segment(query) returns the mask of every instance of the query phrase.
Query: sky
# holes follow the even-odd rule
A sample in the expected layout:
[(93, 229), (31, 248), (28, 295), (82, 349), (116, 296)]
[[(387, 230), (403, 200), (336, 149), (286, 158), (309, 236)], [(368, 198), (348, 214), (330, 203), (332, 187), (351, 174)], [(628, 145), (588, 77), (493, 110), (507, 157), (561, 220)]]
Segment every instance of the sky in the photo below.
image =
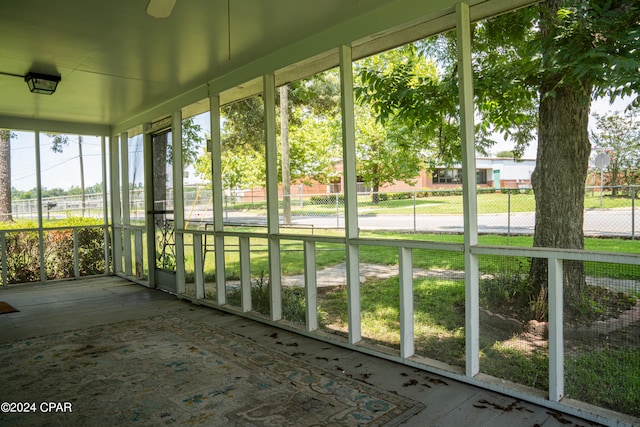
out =
[[(53, 138), (42, 132), (40, 138), (42, 179), (42, 186), (47, 189), (60, 188), (67, 190), (73, 186), (80, 187), (80, 162), (77, 135), (70, 136), (68, 145), (64, 146), (62, 153), (57, 153), (52, 150)], [(11, 183), (12, 187), (22, 191), (30, 190), (36, 187), (37, 177), (36, 172), (35, 133), (26, 131), (14, 131), (11, 140)], [(94, 136), (82, 136), (85, 189), (102, 182), (101, 138)], [(129, 144), (130, 178), (139, 184), (143, 178), (142, 165), (141, 136), (132, 138), (137, 144)], [(203, 129), (203, 134), (208, 133), (209, 125), (208, 115), (204, 114), (196, 117), (196, 121)], [(188, 182), (196, 182), (193, 168), (188, 168)]]
[[(50, 189), (55, 188), (68, 189), (73, 186), (80, 187), (80, 165), (78, 145), (78, 136), (72, 136), (68, 145), (63, 147), (62, 153), (55, 153), (52, 149), (52, 142), (53, 138), (41, 132), (40, 140), (41, 156), (42, 186)], [(16, 137), (11, 139), (11, 164), (12, 186), (19, 190), (29, 190), (35, 188), (37, 180), (36, 171), (35, 136), (33, 132), (14, 131)], [(100, 137), (88, 136), (83, 136), (82, 146), (85, 177), (85, 187), (89, 187), (102, 181), (101, 141)]]
[[(591, 117), (589, 127), (590, 132), (596, 132), (595, 121), (593, 117), (593, 112), (601, 115), (608, 114), (617, 114), (622, 113), (632, 100), (629, 98), (619, 98), (611, 105), (608, 99), (601, 98), (594, 101), (591, 106)], [(523, 158), (528, 159), (535, 159), (537, 151), (537, 141), (534, 140), (527, 148), (523, 154)], [(501, 151), (509, 151), (513, 149), (513, 145), (503, 141), (496, 144), (491, 150), (492, 154), (495, 154)]]

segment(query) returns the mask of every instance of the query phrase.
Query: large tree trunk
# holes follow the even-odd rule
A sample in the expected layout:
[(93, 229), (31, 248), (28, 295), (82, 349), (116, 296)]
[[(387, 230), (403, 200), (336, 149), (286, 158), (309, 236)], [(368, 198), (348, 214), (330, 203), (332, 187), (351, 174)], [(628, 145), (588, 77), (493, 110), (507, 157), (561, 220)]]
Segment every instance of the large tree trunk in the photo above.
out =
[[(548, 72), (542, 76), (540, 87), (538, 142), (536, 166), (531, 180), (536, 202), (536, 219), (534, 235), (534, 247), (584, 249), (583, 221), (584, 217), (584, 193), (591, 147), (588, 132), (588, 124), (592, 88), (588, 81), (563, 80), (563, 75)], [(544, 46), (542, 61), (547, 70), (553, 70), (557, 43), (559, 0), (548, 0), (541, 5), (540, 31)], [(582, 261), (564, 261), (564, 295), (565, 307), (577, 306), (585, 287), (584, 267)], [(532, 259), (530, 277), (538, 294), (532, 296), (539, 303), (544, 303), (548, 282), (548, 263), (546, 259)], [(536, 309), (536, 315), (541, 316), (543, 312)]]
[(377, 205), (380, 201), (380, 193), (379, 195), (380, 187), (380, 182), (378, 178), (378, 173), (379, 165), (376, 163), (372, 165), (372, 175), (373, 179), (371, 183), (372, 189), (372, 196), (371, 203)]
[(12, 221), (11, 191), (10, 152), (10, 139), (11, 135), (9, 130), (0, 130), (0, 222), (5, 221)]
[[(588, 160), (591, 148), (588, 136), (588, 124), (590, 101), (590, 88), (555, 87), (555, 82), (545, 82), (541, 87), (541, 100), (539, 110), (539, 125), (537, 158), (532, 180), (536, 203), (536, 219), (534, 237), (534, 246), (538, 247), (583, 249), (584, 245), (583, 227), (585, 182), (588, 170)], [(564, 261), (565, 302), (571, 306), (584, 289), (585, 279), (583, 263), (579, 261)], [(541, 296), (546, 293), (548, 264), (546, 259), (533, 259), (531, 266), (531, 278)], [(556, 95), (543, 96), (553, 89)]]
[(379, 195), (380, 188), (379, 183), (375, 180), (372, 184), (372, 198), (371, 202), (376, 205), (380, 203), (380, 193)]

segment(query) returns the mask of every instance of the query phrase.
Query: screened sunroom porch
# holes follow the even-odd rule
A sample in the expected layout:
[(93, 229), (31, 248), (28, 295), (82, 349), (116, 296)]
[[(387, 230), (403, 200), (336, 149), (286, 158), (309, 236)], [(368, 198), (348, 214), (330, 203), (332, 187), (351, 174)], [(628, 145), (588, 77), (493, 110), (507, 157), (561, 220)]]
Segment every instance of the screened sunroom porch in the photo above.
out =
[[(520, 6), (496, 2), (421, 4), (415, 0), (346, 8), (352, 22), (326, 19), (323, 27), (299, 40), (269, 40), (279, 47), (244, 59), (229, 29), (224, 46), (232, 63), (221, 73), (209, 70), (196, 77), (207, 83), (179, 82), (184, 86), (138, 100), (106, 94), (113, 111), (117, 103), (126, 112), (102, 116), (87, 103), (87, 116), (68, 106), (56, 113), (54, 108), (67, 80), (64, 75), (57, 92), (41, 103), (53, 112), (38, 116), (39, 101), (30, 101), (3, 108), (0, 127), (13, 131), (10, 155), (28, 170), (10, 175), (12, 186), (29, 174), (33, 196), (13, 200), (12, 219), (21, 220), (0, 229), (3, 287), (19, 283), (48, 284), (58, 280), (113, 274), (150, 288), (163, 290), (189, 301), (464, 382), (605, 424), (637, 423), (638, 334), (638, 255), (634, 237), (635, 205), (601, 210), (602, 215), (628, 210), (630, 239), (592, 240), (586, 251), (533, 247), (527, 233), (504, 233), (503, 225), (520, 218), (500, 211), (486, 213), (481, 205), (529, 195), (497, 191), (490, 195), (477, 191), (471, 24)], [(380, 191), (363, 193), (358, 186), (362, 156), (359, 150), (364, 116), (354, 94), (359, 70), (371, 55), (444, 33), (452, 36), (457, 46), (458, 109), (464, 183), (456, 194), (411, 193), (405, 197)], [(585, 323), (576, 321), (563, 302), (563, 267), (584, 262), (588, 284), (620, 294), (618, 310)], [(525, 318), (491, 298), (506, 293), (517, 294), (521, 289), (505, 287), (526, 273), (532, 258), (548, 262), (548, 293), (535, 301), (507, 300), (509, 305), (522, 304), (535, 315)], [(308, 184), (306, 175), (284, 188), (284, 165), (287, 157), (305, 173), (315, 174), (303, 165), (341, 163), (340, 180), (314, 178), (324, 191), (308, 194), (298, 188)], [(294, 103), (292, 89), (315, 88), (315, 104), (323, 103), (323, 111), (302, 102), (295, 117), (283, 117), (285, 93)], [(75, 169), (70, 187), (82, 187), (81, 194), (50, 195), (46, 189), (69, 169)], [(596, 367), (620, 384), (614, 399), (604, 398), (598, 390), (611, 385), (592, 380)], [(449, 234), (420, 221), (443, 222), (445, 217), (455, 218)], [(193, 11), (186, 13), (177, 2), (175, 19), (195, 19)], [(293, 150), (287, 154), (281, 144), (287, 127)], [(223, 14), (234, 23), (234, 2), (228, 2)], [(241, 145), (229, 149), (232, 132), (242, 135)], [(296, 140), (317, 148), (303, 156)], [(59, 136), (67, 137), (60, 153), (53, 148)], [(453, 197), (460, 202), (433, 214), (433, 206), (448, 206)], [(153, 20), (152, 31), (167, 31)], [(373, 216), (381, 220), (371, 226), (366, 221)]]

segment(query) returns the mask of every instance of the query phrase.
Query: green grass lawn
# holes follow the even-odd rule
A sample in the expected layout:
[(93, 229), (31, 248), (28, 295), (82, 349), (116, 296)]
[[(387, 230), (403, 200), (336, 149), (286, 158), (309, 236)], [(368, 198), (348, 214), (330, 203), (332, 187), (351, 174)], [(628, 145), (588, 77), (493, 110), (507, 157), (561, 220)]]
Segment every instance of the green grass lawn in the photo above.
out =
[[(463, 215), (463, 199), (460, 194), (441, 192), (432, 192), (430, 196), (405, 199), (397, 200), (381, 200), (377, 203), (373, 203), (369, 195), (358, 195), (358, 208), (359, 214), (364, 215), (400, 214), (409, 215), (415, 212), (419, 214), (446, 215)], [(478, 214), (490, 214), (526, 212), (535, 212), (535, 196), (530, 192), (523, 193), (513, 190), (508, 193), (504, 190), (500, 193), (488, 193), (482, 192), (477, 195), (477, 202)], [(344, 203), (340, 196), (336, 200), (332, 195), (328, 195), (325, 203), (310, 203), (307, 199), (301, 203), (294, 198), (292, 204), (292, 215), (297, 216), (332, 215), (337, 212), (344, 213)], [(594, 209), (631, 208), (631, 199), (626, 196), (612, 196), (606, 193), (602, 198), (602, 207), (599, 193), (586, 192), (584, 202), (585, 209)], [(266, 202), (240, 202), (226, 205), (227, 209), (237, 211), (249, 211), (255, 214), (266, 215)]]
[[(640, 373), (637, 368), (640, 362), (640, 342), (637, 334), (640, 330), (636, 327), (625, 340), (620, 339), (602, 343), (597, 339), (592, 340), (584, 339), (566, 344), (570, 347), (565, 360), (566, 391), (569, 397), (628, 414), (640, 417), (640, 408), (636, 402), (640, 391)], [(413, 295), (414, 301), (414, 335), (416, 354), (456, 366), (463, 367), (465, 363), (464, 306), (464, 283), (460, 280), (419, 279), (414, 281)], [(513, 346), (519, 337), (497, 338), (481, 323), (480, 354), (481, 372), (506, 380), (542, 390), (548, 390), (548, 352), (546, 348), (529, 349), (524, 346)], [(395, 277), (383, 280), (371, 279), (360, 286), (362, 333), (364, 339), (397, 350), (400, 344), (399, 313), (399, 280)], [(344, 334), (348, 331), (346, 289), (342, 287), (336, 289), (320, 289), (318, 301), (318, 310), (323, 327)]]
[[(640, 406), (636, 403), (640, 391), (640, 326), (608, 334), (606, 341), (598, 338), (577, 340), (566, 345), (565, 367), (566, 391), (570, 397), (634, 416), (640, 416)], [(464, 319), (465, 288), (463, 279), (416, 277), (413, 283), (414, 337), (416, 354), (460, 367), (465, 365), (465, 342)], [(548, 356), (546, 348), (528, 349), (512, 345), (517, 336), (496, 337), (481, 324), (480, 352), (481, 372), (542, 390), (548, 389)], [(387, 279), (369, 279), (360, 287), (362, 332), (364, 339), (397, 350), (400, 344), (399, 315), (399, 278), (395, 276)], [(344, 286), (319, 288), (318, 293), (318, 313), (322, 328), (341, 334), (348, 333), (347, 294)], [(452, 271), (464, 271), (464, 265), (462, 253), (439, 250), (415, 249), (412, 257), (414, 269)], [(500, 277), (526, 274), (529, 258), (480, 256), (480, 271)], [(303, 242), (294, 240), (282, 240), (280, 244), (282, 275), (302, 274), (304, 262)], [(602, 263), (586, 262), (585, 267), (587, 275), (617, 279), (637, 280), (640, 275), (640, 267)], [(301, 325), (305, 320), (305, 304), (303, 288), (284, 288), (283, 293), (283, 317)], [(398, 264), (398, 250), (393, 247), (362, 245), (359, 249), (360, 263), (393, 266)], [(269, 272), (267, 236), (250, 238), (251, 275), (258, 279)], [(346, 257), (344, 244), (316, 242), (317, 255), (316, 266), (318, 270), (345, 262)], [(586, 238), (585, 249), (611, 252), (640, 253), (640, 241)], [(363, 238), (405, 239), (461, 243), (464, 236), (440, 234), (409, 234), (388, 232), (362, 233)], [(238, 237), (226, 236), (226, 277), (237, 280), (240, 272)], [(480, 243), (487, 245), (532, 247), (533, 242), (530, 236), (487, 236), (479, 236)], [(185, 234), (185, 262), (188, 280), (193, 282), (193, 262), (192, 235)], [(268, 288), (261, 285), (253, 299), (254, 308), (263, 312), (268, 309)], [(71, 226), (96, 224), (100, 221), (71, 219), (67, 221), (47, 221), (46, 226)], [(205, 263), (206, 281), (212, 282), (215, 269), (214, 258), (210, 252)], [(21, 222), (10, 225), (14, 228), (32, 228), (38, 224)], [(230, 292), (230, 303), (239, 304), (239, 294)], [(486, 283), (481, 281), (481, 293), (486, 290)]]
[[(598, 340), (576, 342), (566, 356), (566, 390), (571, 397), (635, 416), (640, 416), (636, 398), (640, 385), (638, 369), (640, 344), (637, 336), (629, 336), (624, 347), (612, 342), (602, 347)], [(465, 362), (464, 303), (464, 281), (444, 278), (415, 278), (413, 283), (414, 311), (414, 339), (417, 354), (463, 368)], [(548, 389), (548, 356), (546, 348), (531, 350), (510, 345), (514, 337), (495, 337), (481, 325), (481, 371), (486, 374), (542, 390)], [(362, 334), (364, 339), (397, 350), (400, 344), (399, 317), (399, 283), (396, 275), (388, 279), (369, 279), (360, 287)], [(318, 289), (318, 313), (322, 328), (344, 336), (348, 331), (347, 291), (344, 286)], [(464, 270), (462, 253), (416, 249), (413, 256), (413, 264), (416, 269)], [(482, 272), (499, 273), (511, 269), (511, 274), (526, 273), (529, 260), (525, 258), (482, 256), (479, 263)], [(281, 241), (282, 274), (287, 275), (303, 274), (303, 245), (298, 240)], [(300, 290), (284, 288), (283, 293), (283, 318), (304, 325), (305, 295)], [(359, 251), (360, 262), (381, 265), (398, 265), (398, 248), (362, 245)], [(639, 253), (640, 242), (618, 239), (590, 239), (585, 239), (585, 249), (613, 252)], [(640, 277), (640, 268), (633, 266), (621, 267), (603, 263), (585, 263), (587, 274), (626, 279)], [(317, 242), (317, 270), (344, 262), (346, 257), (344, 245)], [(260, 277), (262, 272), (268, 272), (268, 257), (266, 249), (267, 238), (251, 238), (251, 268), (253, 277)], [(532, 237), (480, 236), (480, 243), (490, 245), (532, 247)], [(463, 236), (438, 234), (410, 235), (411, 239), (445, 242), (462, 242)], [(227, 261), (227, 270), (239, 273), (239, 264), (236, 252), (230, 252)], [(408, 238), (407, 234), (385, 233), (363, 233), (363, 237), (394, 238)], [(237, 242), (237, 238), (230, 237), (227, 241), (230, 250)], [(263, 301), (264, 296), (253, 301)]]
[[(423, 249), (414, 251), (413, 268), (428, 269), (434, 268), (464, 271), (464, 261), (461, 253)], [(304, 273), (303, 242), (290, 240), (281, 242), (281, 270), (283, 275), (295, 275)], [(620, 279), (634, 279), (640, 276), (640, 266), (590, 262), (586, 262), (585, 267), (587, 275)], [(585, 249), (593, 251), (631, 253), (640, 253), (640, 240), (585, 238)], [(386, 265), (397, 265), (397, 248), (392, 247), (361, 245), (359, 252), (359, 262)], [(363, 232), (360, 236), (368, 238), (387, 238), (462, 243), (463, 235), (441, 234), (410, 234), (387, 232)], [(317, 255), (316, 264), (317, 270), (346, 261), (344, 245), (330, 243), (318, 242), (316, 246)], [(498, 257), (485, 255), (480, 257), (480, 269), (482, 273), (492, 274), (504, 270), (506, 264), (515, 264), (524, 272), (529, 266), (529, 258)], [(257, 277), (263, 272), (269, 272), (267, 242), (266, 238), (250, 238), (252, 275)], [(527, 236), (507, 236), (487, 235), (479, 237), (479, 243), (485, 245), (532, 247), (534, 238)], [(225, 237), (227, 277), (238, 279), (240, 271), (238, 245), (238, 237)], [(188, 277), (193, 277), (193, 261), (191, 253), (187, 253), (185, 259)], [(206, 259), (205, 271), (214, 271), (214, 257), (210, 253)], [(185, 245), (191, 245), (191, 236), (187, 234), (185, 238)]]

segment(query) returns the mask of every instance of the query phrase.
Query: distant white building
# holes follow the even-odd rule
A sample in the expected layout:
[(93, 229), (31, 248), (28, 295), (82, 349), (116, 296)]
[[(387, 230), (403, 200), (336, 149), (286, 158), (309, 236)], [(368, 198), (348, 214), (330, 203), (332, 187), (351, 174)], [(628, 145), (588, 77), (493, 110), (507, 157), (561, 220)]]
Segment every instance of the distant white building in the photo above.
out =
[[(513, 159), (497, 157), (478, 157), (476, 160), (476, 181), (479, 186), (498, 188), (531, 188), (531, 175), (536, 166), (536, 159)], [(427, 182), (425, 187), (436, 188), (447, 186), (457, 186), (462, 185), (462, 169), (460, 165), (455, 165), (451, 168), (436, 168), (431, 171), (431, 182)]]
[[(535, 159), (492, 158), (476, 158), (476, 181), (479, 186), (498, 188), (531, 188), (531, 176), (535, 167)], [(450, 168), (436, 168), (431, 171), (431, 178), (430, 182), (426, 182), (424, 186), (430, 188), (436, 188), (450, 186), (458, 186), (462, 184), (462, 170), (460, 165), (455, 165)]]
[(485, 158), (476, 158), (476, 168), (479, 170), (487, 170), (487, 181), (491, 181), (491, 185), (495, 188), (531, 188), (531, 176), (535, 168), (536, 163), (535, 159)]

